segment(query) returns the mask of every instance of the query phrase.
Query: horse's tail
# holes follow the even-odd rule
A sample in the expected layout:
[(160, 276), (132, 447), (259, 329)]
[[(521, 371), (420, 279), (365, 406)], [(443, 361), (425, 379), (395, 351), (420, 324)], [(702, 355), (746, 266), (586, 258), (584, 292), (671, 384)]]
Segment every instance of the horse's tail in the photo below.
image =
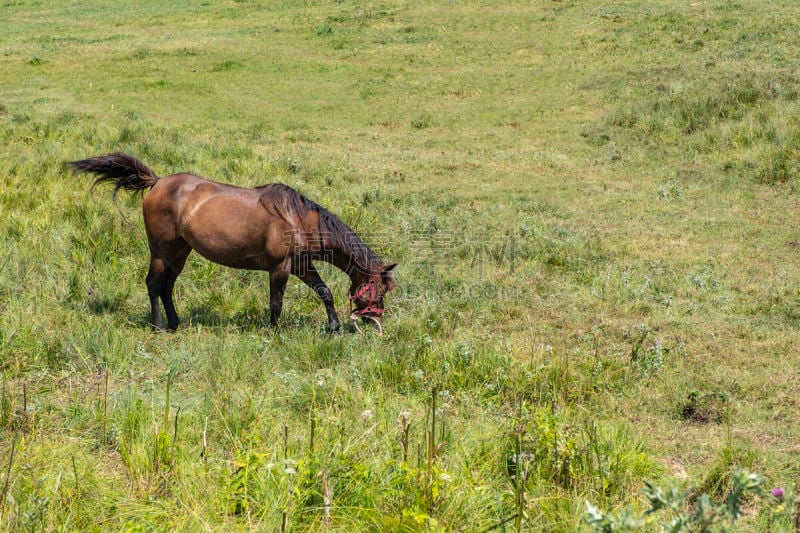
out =
[(92, 158), (68, 163), (75, 171), (91, 173), (97, 175), (91, 189), (101, 182), (114, 182), (113, 196), (115, 200), (120, 189), (135, 192), (141, 192), (154, 186), (159, 179), (153, 170), (134, 157), (120, 152), (97, 156)]

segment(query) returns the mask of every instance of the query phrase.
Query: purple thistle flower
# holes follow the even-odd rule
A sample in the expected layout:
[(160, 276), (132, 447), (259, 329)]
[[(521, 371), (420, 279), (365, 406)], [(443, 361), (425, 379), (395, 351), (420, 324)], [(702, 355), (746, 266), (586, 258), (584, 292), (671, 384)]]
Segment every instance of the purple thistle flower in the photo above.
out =
[(780, 488), (776, 488), (771, 491), (772, 496), (776, 498), (778, 501), (782, 502), (784, 499), (784, 491), (783, 489), (779, 487)]

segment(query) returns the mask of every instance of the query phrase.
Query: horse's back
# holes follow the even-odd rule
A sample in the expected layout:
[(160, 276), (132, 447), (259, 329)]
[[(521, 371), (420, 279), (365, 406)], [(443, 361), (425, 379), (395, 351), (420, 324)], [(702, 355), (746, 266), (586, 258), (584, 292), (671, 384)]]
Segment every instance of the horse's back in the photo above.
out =
[(281, 227), (281, 220), (270, 217), (260, 201), (261, 191), (218, 183), (189, 174), (176, 174), (161, 179), (146, 197), (143, 208), (146, 227), (152, 248), (153, 242), (183, 240), (199, 253), (210, 260), (230, 267), (265, 269), (272, 269), (282, 252), (281, 241), (287, 229)]

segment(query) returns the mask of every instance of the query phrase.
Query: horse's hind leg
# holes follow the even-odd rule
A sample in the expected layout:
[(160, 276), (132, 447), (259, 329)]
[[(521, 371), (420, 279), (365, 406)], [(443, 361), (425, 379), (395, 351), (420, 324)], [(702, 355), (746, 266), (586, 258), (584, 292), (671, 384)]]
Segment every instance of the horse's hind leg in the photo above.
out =
[(289, 276), (289, 272), (285, 270), (276, 270), (270, 273), (270, 325), (276, 326), (282, 310), (284, 292)]
[(164, 275), (166, 267), (164, 260), (151, 254), (150, 268), (146, 277), (146, 282), (151, 308), (151, 320), (153, 329), (164, 330), (165, 328), (162, 317), (159, 300), (164, 282)]
[(147, 284), (151, 307), (153, 327), (161, 330), (165, 329), (159, 306), (159, 297), (163, 303), (167, 319), (167, 329), (175, 331), (180, 323), (173, 301), (173, 293), (175, 281), (185, 265), (186, 260), (192, 249), (184, 240), (180, 239), (168, 247), (151, 248), (151, 260), (150, 269), (147, 276)]

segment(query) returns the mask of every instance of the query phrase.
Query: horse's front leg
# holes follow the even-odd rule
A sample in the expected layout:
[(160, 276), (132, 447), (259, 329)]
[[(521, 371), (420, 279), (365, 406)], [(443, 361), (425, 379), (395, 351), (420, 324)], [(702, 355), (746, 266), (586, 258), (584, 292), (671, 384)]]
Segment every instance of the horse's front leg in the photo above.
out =
[(270, 273), (270, 323), (272, 327), (277, 326), (278, 320), (282, 311), (283, 299), (284, 294), (289, 275), (289, 272), (284, 270), (277, 270)]
[(304, 268), (295, 271), (295, 275), (301, 279), (305, 284), (315, 291), (324, 303), (328, 319), (328, 330), (337, 332), (340, 328), (340, 323), (335, 308), (332, 294), (330, 290), (321, 278), (309, 259), (303, 266)]

